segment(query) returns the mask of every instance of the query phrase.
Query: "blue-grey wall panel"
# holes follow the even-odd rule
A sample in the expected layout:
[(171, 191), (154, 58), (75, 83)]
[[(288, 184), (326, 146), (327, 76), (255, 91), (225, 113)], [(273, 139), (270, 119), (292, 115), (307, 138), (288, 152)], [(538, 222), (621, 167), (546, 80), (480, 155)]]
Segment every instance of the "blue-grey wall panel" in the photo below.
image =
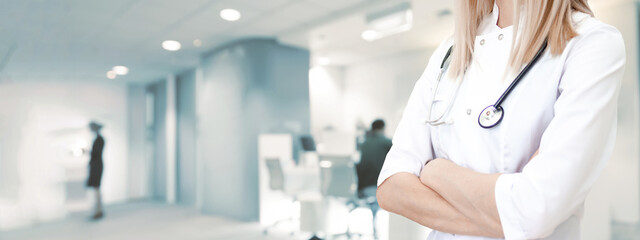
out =
[(166, 108), (167, 104), (166, 81), (161, 81), (154, 84), (148, 89), (154, 94), (154, 122), (153, 131), (154, 139), (154, 149), (153, 154), (154, 154), (152, 166), (152, 182), (153, 196), (155, 199), (164, 200), (166, 199), (166, 166), (167, 162), (166, 155)]
[(177, 163), (177, 194), (177, 201), (181, 204), (194, 206), (196, 199), (196, 108), (195, 85), (195, 71), (188, 71), (178, 76), (177, 81), (177, 145), (177, 152), (178, 156)]
[(203, 211), (226, 216), (241, 220), (257, 220), (259, 211), (257, 138), (261, 133), (290, 133), (305, 134), (309, 132), (310, 121), (308, 76), (309, 64), (309, 53), (305, 50), (283, 46), (272, 40), (249, 40), (230, 45), (205, 55), (202, 60), (203, 80), (197, 91), (199, 108), (198, 137), (201, 148), (197, 150), (200, 154), (203, 170)]

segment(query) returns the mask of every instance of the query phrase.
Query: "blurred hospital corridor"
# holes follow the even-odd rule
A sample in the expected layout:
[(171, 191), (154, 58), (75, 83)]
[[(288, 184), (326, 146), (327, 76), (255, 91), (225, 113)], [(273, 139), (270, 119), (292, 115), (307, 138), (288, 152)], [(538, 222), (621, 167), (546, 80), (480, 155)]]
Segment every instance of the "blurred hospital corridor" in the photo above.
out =
[[(442, 93), (425, 100), (414, 115), (404, 113), (413, 91), (432, 93), (417, 82), (447, 62), (435, 56), (443, 42), (454, 34), (456, 2), (465, 0), (0, 0), (0, 240), (171, 240), (422, 240), (435, 231), (383, 208), (376, 193), (380, 172), (404, 123), (417, 128), (427, 125), (434, 103), (440, 109), (449, 95)], [(583, 240), (640, 240), (640, 0), (588, 0), (596, 18), (620, 31), (626, 50), (626, 64), (619, 91), (615, 144), (611, 156), (585, 198), (579, 229)], [(457, 112), (456, 119), (440, 117), (443, 124), (470, 123), (474, 126), (458, 134), (489, 132), (477, 124), (483, 112), (470, 109)], [(479, 39), (478, 46), (505, 44), (504, 34), (491, 39)], [(482, 152), (481, 144), (495, 144), (487, 139), (467, 137), (479, 143), (468, 152)], [(506, 173), (506, 168), (486, 168), (486, 172)], [(413, 162), (411, 167), (422, 169), (428, 165)]]

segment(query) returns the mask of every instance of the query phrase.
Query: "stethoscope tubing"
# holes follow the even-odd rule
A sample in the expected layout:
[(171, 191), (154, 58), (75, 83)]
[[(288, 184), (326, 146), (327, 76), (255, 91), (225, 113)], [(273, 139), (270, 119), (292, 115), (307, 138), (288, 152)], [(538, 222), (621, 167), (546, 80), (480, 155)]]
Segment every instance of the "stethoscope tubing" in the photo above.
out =
[[(504, 111), (501, 105), (508, 96), (521, 80), (538, 61), (547, 48), (548, 43), (546, 39), (534, 57), (523, 69), (511, 83), (496, 102), (496, 103), (485, 108), (479, 117), (478, 120), (479, 125), (484, 128), (492, 128), (500, 123), (504, 115)], [(435, 89), (432, 97), (431, 108), (432, 108), (441, 80), (448, 68), (450, 61), (450, 56), (454, 47), (452, 45), (448, 50), (440, 67), (440, 72), (438, 76)], [(461, 81), (459, 81), (457, 85), (450, 103), (442, 114), (436, 120), (431, 120), (432, 109), (429, 109), (428, 118), (424, 123), (434, 126), (442, 125), (447, 122), (442, 120), (448, 112), (449, 112), (453, 105), (453, 101), (459, 89)], [(501, 114), (498, 120), (494, 123), (486, 125), (481, 123), (480, 119), (484, 111), (491, 107), (501, 112)]]
[[(435, 101), (436, 95), (439, 88), (440, 83), (444, 74), (446, 74), (447, 69), (450, 62), (450, 56), (453, 50), (453, 46), (448, 49), (448, 50), (442, 62), (440, 67), (440, 71), (437, 79), (435, 89), (432, 95), (431, 104), (430, 108), (432, 108)], [(429, 111), (427, 118), (427, 120), (423, 123), (428, 124), (434, 126), (444, 125), (447, 122), (442, 120), (446, 114), (450, 109), (452, 107), (452, 103), (450, 103), (442, 114), (437, 119), (431, 120), (432, 109), (427, 110)], [(459, 84), (455, 91), (453, 96), (457, 95), (457, 90), (458, 92)]]
[(501, 107), (502, 102), (503, 103), (506, 98), (517, 85), (520, 81), (536, 63), (547, 48), (547, 41), (545, 40), (543, 44), (534, 57), (531, 62), (524, 67), (524, 68), (507, 88), (493, 106), (497, 109)]

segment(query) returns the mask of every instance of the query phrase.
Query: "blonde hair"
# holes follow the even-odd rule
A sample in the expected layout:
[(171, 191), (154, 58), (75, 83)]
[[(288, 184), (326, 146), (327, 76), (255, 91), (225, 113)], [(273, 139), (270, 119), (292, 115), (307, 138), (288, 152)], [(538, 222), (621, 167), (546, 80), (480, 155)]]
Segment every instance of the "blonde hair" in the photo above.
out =
[[(531, 61), (544, 42), (548, 41), (548, 51), (557, 56), (563, 52), (569, 40), (578, 35), (574, 28), (572, 20), (572, 12), (578, 11), (594, 16), (586, 0), (513, 0), (514, 4), (514, 36), (510, 59), (510, 66), (512, 70), (519, 69), (525, 64)], [(492, 12), (495, 0), (455, 0), (455, 20), (454, 47), (452, 55), (451, 72), (456, 76), (463, 75), (473, 56), (474, 46), (479, 26), (485, 17)]]

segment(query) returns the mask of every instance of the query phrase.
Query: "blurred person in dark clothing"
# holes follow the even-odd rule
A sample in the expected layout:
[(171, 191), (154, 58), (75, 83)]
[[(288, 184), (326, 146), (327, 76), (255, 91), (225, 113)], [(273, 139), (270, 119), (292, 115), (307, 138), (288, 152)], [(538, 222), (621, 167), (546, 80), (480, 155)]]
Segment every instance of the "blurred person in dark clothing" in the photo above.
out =
[(94, 220), (102, 218), (104, 215), (102, 207), (102, 203), (100, 189), (101, 181), (103, 170), (103, 158), (102, 158), (105, 141), (100, 132), (103, 126), (96, 122), (91, 122), (89, 125), (90, 130), (96, 134), (96, 137), (93, 143), (91, 151), (91, 155), (89, 163), (89, 177), (87, 182), (87, 186), (94, 189), (95, 195), (95, 202), (94, 213), (92, 217)]
[(367, 135), (361, 146), (361, 160), (356, 166), (358, 181), (358, 193), (362, 198), (363, 193), (367, 187), (371, 188), (374, 195), (378, 176), (381, 170), (386, 156), (392, 145), (392, 141), (384, 135), (385, 123), (382, 119), (377, 119), (372, 123), (370, 132)]

